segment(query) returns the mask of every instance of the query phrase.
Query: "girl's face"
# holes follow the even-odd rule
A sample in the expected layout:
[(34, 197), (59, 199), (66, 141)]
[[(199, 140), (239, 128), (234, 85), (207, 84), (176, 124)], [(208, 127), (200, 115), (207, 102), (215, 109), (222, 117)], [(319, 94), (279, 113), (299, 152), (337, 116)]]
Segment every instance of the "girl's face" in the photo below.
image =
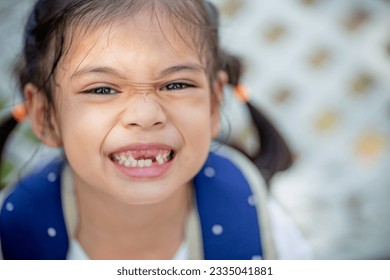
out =
[(164, 200), (184, 186), (188, 185), (204, 163), (208, 153), (211, 139), (219, 132), (219, 112), (211, 92), (206, 70), (196, 48), (188, 44), (189, 40), (184, 41), (174, 28), (167, 20), (151, 18), (150, 14), (142, 13), (137, 17), (106, 27), (96, 28), (85, 33), (77, 32), (73, 35), (70, 48), (59, 65), (56, 73), (55, 110), (55, 128), (73, 172), (76, 186), (93, 192), (111, 196), (126, 203), (135, 204), (155, 203)]

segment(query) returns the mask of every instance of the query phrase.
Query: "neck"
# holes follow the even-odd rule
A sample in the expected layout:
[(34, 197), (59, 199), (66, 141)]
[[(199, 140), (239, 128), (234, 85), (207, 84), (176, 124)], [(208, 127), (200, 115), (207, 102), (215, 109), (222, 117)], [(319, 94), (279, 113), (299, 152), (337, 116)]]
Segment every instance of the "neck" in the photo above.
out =
[(75, 188), (79, 213), (79, 222), (76, 234), (76, 238), (89, 256), (94, 259), (171, 259), (184, 239), (185, 225), (191, 206), (191, 197), (192, 189), (190, 184), (182, 187), (175, 193), (165, 200), (158, 203), (146, 205), (132, 205), (121, 202), (107, 195), (95, 190), (80, 188), (75, 183)]

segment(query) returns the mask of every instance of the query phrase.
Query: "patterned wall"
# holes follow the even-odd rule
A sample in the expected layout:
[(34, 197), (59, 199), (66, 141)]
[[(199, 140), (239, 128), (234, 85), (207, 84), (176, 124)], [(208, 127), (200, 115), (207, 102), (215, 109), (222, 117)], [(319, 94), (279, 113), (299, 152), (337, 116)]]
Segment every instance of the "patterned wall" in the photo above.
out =
[[(296, 156), (296, 163), (289, 171), (279, 175), (273, 181), (272, 193), (292, 214), (312, 246), (315, 258), (390, 258), (390, 235), (390, 174), (390, 72), (390, 2), (378, 0), (276, 0), (272, 1), (258, 0), (215, 0), (223, 13), (222, 22), (223, 40), (226, 48), (242, 56), (247, 61), (244, 82), (250, 89), (252, 100), (269, 115), (289, 142)], [(248, 129), (242, 126), (242, 117), (238, 122), (235, 115), (231, 120), (237, 138), (249, 144)], [(240, 106), (229, 100), (227, 107), (236, 110)]]
[[(390, 212), (390, 140), (390, 0), (272, 0), (213, 0), (222, 10), (222, 39), (225, 47), (245, 59), (246, 71), (243, 81), (250, 90), (252, 101), (267, 114), (278, 127), (290, 144), (296, 157), (295, 165), (289, 170), (273, 179), (272, 194), (292, 215), (313, 248), (313, 257), (321, 259), (389, 258)], [(8, 67), (19, 48), (23, 20), (31, 0), (0, 0), (0, 35), (8, 42), (0, 45), (0, 68), (2, 80), (0, 90), (3, 112), (8, 111), (8, 105), (14, 102), (15, 89)], [(239, 102), (229, 98), (226, 102), (224, 115), (231, 124), (233, 136), (241, 141), (249, 149), (254, 145), (247, 119), (247, 113)], [(28, 129), (24, 129), (20, 136), (13, 139), (8, 154), (11, 165), (25, 165), (25, 158), (30, 159), (31, 147)]]

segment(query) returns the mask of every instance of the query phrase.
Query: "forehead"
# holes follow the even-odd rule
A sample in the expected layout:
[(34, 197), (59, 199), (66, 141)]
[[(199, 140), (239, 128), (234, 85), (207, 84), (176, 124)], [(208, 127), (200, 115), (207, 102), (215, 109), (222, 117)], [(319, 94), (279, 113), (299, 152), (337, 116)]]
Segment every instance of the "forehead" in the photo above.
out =
[(199, 32), (184, 24), (179, 25), (177, 21), (173, 21), (169, 15), (163, 12), (158, 13), (148, 10), (142, 10), (130, 16), (106, 20), (91, 25), (86, 22), (81, 21), (71, 26), (66, 35), (65, 47), (66, 51), (61, 60), (61, 64), (66, 65), (79, 63), (79, 65), (84, 64), (97, 59), (104, 59), (103, 55), (113, 58), (129, 60), (140, 60), (146, 56), (150, 58), (159, 59), (165, 57), (171, 59), (188, 59), (197, 60), (202, 63), (202, 48), (198, 42)]

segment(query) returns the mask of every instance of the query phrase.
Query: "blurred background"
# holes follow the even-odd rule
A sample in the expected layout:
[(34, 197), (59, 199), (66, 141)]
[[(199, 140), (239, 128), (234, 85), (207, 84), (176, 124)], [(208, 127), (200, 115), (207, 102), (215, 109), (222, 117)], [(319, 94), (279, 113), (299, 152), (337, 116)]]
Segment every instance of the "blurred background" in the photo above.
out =
[[(390, 259), (390, 1), (383, 0), (212, 0), (221, 10), (221, 39), (225, 48), (243, 58), (245, 65), (243, 82), (249, 90), (251, 101), (267, 115), (290, 145), (295, 157), (295, 164), (287, 171), (277, 174), (271, 182), (271, 194), (291, 215), (308, 241), (315, 259)], [(0, 115), (10, 113), (11, 105), (21, 100), (10, 70), (21, 45), (23, 25), (33, 0), (0, 0), (0, 36), (3, 42), (0, 46)], [(16, 171), (31, 161), (39, 161), (55, 151), (40, 147), (39, 156), (33, 156), (37, 152), (35, 140), (26, 123), (12, 140), (7, 152), (7, 167), (1, 176), (6, 182), (18, 175)], [(228, 91), (224, 115), (231, 127), (231, 136), (250, 152), (255, 144), (245, 108)]]

